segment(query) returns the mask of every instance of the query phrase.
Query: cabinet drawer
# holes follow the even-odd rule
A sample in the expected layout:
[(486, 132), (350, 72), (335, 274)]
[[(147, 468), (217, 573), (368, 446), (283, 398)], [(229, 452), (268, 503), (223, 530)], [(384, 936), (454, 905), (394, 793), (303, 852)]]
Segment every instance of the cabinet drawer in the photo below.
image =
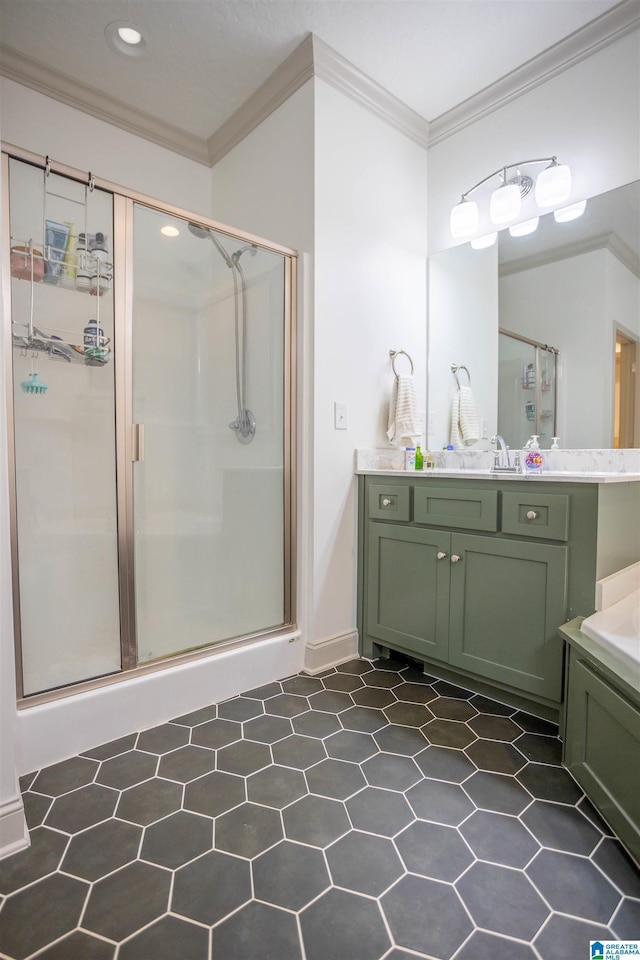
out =
[(394, 521), (403, 521), (408, 522), (410, 518), (410, 487), (401, 485), (387, 484), (383, 485), (370, 485), (368, 491), (368, 517), (374, 519), (386, 519)]
[(443, 527), (489, 531), (497, 531), (497, 499), (498, 495), (496, 490), (468, 489), (458, 491), (451, 488), (434, 487), (430, 483), (414, 487), (414, 511), (413, 518), (415, 522)]
[(553, 494), (539, 494), (527, 491), (504, 492), (502, 496), (502, 532), (530, 537), (565, 541), (568, 539), (569, 497), (565, 495)]

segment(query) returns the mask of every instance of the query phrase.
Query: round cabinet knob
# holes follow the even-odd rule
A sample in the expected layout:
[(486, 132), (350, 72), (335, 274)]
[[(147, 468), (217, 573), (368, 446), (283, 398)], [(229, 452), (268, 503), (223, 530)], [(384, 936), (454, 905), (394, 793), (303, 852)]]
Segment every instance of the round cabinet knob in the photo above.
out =
[(446, 558), (447, 554), (441, 551), (437, 553), (437, 559), (440, 560)]
[(392, 502), (391, 499), (387, 498), (383, 498), (382, 503), (383, 506), (387, 506), (391, 505)]
[(531, 520), (535, 520), (538, 516), (537, 512), (533, 510), (529, 510), (526, 515), (527, 519), (531, 521)]
[(454, 554), (454, 555), (451, 556), (451, 563), (455, 563), (459, 562), (462, 558), (459, 556)]

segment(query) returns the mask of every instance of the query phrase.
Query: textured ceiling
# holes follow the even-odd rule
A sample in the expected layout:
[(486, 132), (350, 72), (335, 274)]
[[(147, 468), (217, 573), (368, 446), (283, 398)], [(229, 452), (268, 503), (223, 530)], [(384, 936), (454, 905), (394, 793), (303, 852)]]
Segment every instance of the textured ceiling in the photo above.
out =
[[(549, 48), (616, 5), (617, 0), (130, 0), (0, 0), (2, 43), (26, 57), (196, 137), (208, 139), (248, 99), (311, 32), (429, 122)], [(105, 41), (104, 28), (117, 19), (134, 22), (146, 33), (150, 47), (147, 57), (136, 60), (112, 52)]]

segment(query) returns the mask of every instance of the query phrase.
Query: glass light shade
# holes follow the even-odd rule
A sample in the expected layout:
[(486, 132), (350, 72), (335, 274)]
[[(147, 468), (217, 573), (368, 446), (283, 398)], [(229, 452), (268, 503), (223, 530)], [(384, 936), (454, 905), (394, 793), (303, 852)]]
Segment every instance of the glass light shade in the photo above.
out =
[(490, 203), (490, 216), (493, 223), (498, 224), (502, 224), (514, 219), (519, 213), (521, 202), (520, 187), (516, 184), (504, 184), (492, 193)]
[(554, 211), (554, 220), (559, 223), (567, 222), (579, 218), (583, 214), (586, 207), (587, 200), (583, 200), (563, 208), (558, 209)]
[(569, 197), (571, 190), (571, 171), (567, 165), (557, 164), (551, 164), (538, 175), (535, 188), (535, 197), (538, 207), (546, 207), (561, 203)]
[(538, 217), (513, 225), (509, 227), (509, 232), (511, 236), (516, 237), (524, 236), (533, 233), (537, 229), (539, 221), (539, 217)]
[(496, 232), (477, 238), (473, 239), (470, 246), (474, 249), (482, 249), (487, 248), (493, 245), (497, 238), (497, 233)]
[(461, 238), (469, 236), (477, 230), (479, 218), (477, 204), (473, 201), (463, 200), (451, 210), (450, 227), (452, 237)]

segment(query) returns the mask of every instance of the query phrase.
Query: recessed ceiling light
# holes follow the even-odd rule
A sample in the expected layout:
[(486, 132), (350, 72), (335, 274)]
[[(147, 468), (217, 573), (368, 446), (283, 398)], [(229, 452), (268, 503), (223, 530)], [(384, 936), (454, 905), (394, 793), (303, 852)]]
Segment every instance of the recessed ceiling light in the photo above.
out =
[(108, 25), (105, 29), (105, 35), (108, 45), (117, 52), (129, 57), (138, 58), (146, 56), (149, 51), (149, 43), (139, 27), (132, 22), (122, 21), (116, 21)]
[(174, 237), (178, 236), (180, 232), (178, 228), (172, 225), (166, 225), (161, 228), (160, 232), (165, 236), (170, 237)]

